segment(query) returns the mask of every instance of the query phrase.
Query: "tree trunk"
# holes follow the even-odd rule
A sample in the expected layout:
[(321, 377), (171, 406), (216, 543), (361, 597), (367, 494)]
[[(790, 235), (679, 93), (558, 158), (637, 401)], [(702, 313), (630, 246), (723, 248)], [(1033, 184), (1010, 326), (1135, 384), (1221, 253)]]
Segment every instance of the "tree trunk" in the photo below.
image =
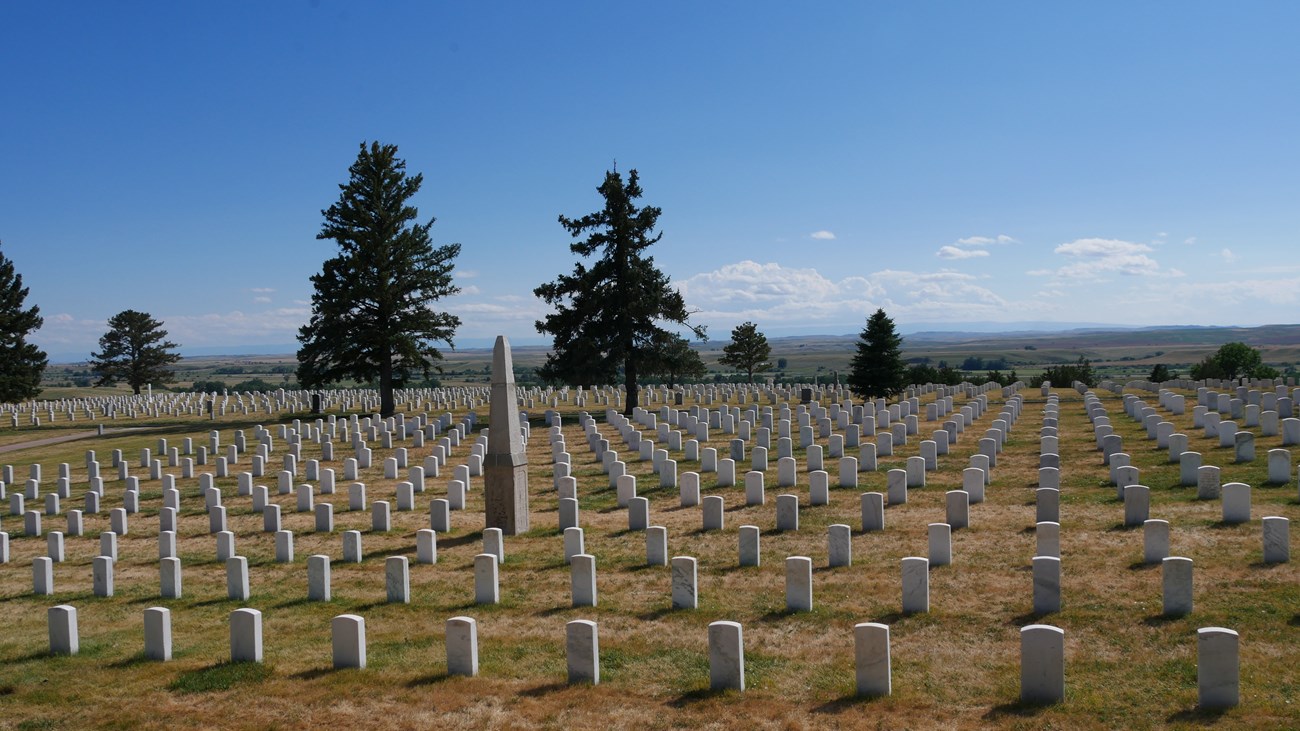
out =
[(623, 413), (626, 416), (630, 417), (638, 404), (637, 377), (635, 359), (632, 355), (625, 360), (625, 388), (627, 392)]
[(393, 369), (391, 355), (386, 355), (381, 364), (380, 373), (381, 410), (380, 415), (385, 419), (395, 414), (395, 405), (393, 391)]

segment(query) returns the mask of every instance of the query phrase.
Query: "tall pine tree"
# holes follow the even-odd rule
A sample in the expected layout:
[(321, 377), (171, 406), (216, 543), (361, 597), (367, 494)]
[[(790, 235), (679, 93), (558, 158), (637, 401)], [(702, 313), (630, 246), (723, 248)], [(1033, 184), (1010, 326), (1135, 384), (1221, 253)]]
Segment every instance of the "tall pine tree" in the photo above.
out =
[(40, 381), (47, 364), (47, 355), (35, 345), (26, 341), (29, 334), (40, 328), (43, 322), (36, 305), (23, 309), (29, 289), (23, 286), (22, 276), (16, 273), (14, 263), (0, 252), (0, 403), (11, 403), (32, 398), (40, 393)]
[(901, 391), (906, 385), (907, 369), (902, 357), (902, 338), (897, 334), (893, 321), (879, 308), (869, 319), (856, 344), (856, 352), (851, 361), (848, 384), (852, 390), (866, 398), (889, 397)]
[[(659, 322), (688, 325), (689, 313), (680, 292), (670, 286), (669, 278), (656, 268), (646, 250), (663, 236), (653, 231), (661, 211), (658, 207), (639, 207), (634, 203), (642, 194), (637, 171), (630, 171), (627, 182), (615, 171), (608, 172), (598, 190), (605, 202), (603, 209), (574, 220), (560, 214), (559, 222), (574, 238), (587, 237), (570, 245), (570, 250), (580, 258), (572, 273), (537, 287), (534, 292), (556, 310), (535, 324), (538, 331), (554, 336), (553, 349), (539, 373), (544, 379), (574, 385), (612, 383), (621, 375), (627, 392), (623, 412), (630, 415), (638, 403), (638, 374), (653, 361), (667, 334)], [(704, 339), (703, 326), (689, 327), (696, 337)]]
[(453, 261), (460, 251), (460, 243), (433, 247), (429, 231), (435, 220), (417, 223), (418, 210), (408, 203), (422, 185), (422, 174), (407, 176), (405, 162), (396, 157), (397, 146), (362, 143), (337, 202), (321, 213), (326, 218), (316, 239), (333, 239), (339, 247), (338, 255), (324, 262), (322, 273), (313, 276), (312, 317), (299, 331), (298, 380), (305, 388), (316, 388), (350, 378), (362, 382), (378, 380), (382, 417), (395, 413), (394, 389), (405, 385), (417, 372), (427, 379), (442, 355), (432, 343), (443, 340), (450, 346), (460, 318), (431, 308), (430, 303), (460, 291), (452, 282)]

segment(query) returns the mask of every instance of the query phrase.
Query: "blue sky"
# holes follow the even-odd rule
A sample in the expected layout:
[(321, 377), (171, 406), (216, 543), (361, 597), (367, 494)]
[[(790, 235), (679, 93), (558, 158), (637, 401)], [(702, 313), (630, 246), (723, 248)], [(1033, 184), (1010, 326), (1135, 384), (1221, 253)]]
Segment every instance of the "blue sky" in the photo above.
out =
[(130, 308), (153, 313), (185, 348), (290, 343), (309, 313), (310, 277), (334, 249), (314, 236), (363, 139), (392, 143), (425, 182), (416, 202), (437, 243), (462, 242), (456, 277), (465, 292), (442, 303), (464, 321), (457, 341), (469, 345), (503, 332), (517, 342), (540, 341), (531, 323), (545, 311), (531, 290), (574, 264), (558, 215), (580, 216), (601, 206), (595, 188), (611, 165), (640, 170), (646, 203), (663, 208), (655, 258), (718, 340), (745, 319), (771, 334), (856, 332), (873, 309), (883, 307), (906, 329), (960, 329), (963, 323), (1257, 324), (1295, 321), (1300, 295), (1300, 3), (685, 3), (184, 2), (10, 2), (0, 3), (0, 237), (46, 319), (35, 340), (52, 353), (89, 353), (111, 314)]

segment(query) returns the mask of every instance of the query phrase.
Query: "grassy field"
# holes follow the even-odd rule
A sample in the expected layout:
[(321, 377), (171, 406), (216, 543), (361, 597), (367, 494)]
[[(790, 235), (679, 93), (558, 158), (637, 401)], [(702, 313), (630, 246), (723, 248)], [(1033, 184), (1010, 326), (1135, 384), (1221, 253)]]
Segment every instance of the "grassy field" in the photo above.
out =
[[(476, 479), (466, 511), (453, 513), (453, 531), (439, 536), (438, 564), (416, 565), (414, 531), (428, 526), (428, 501), (444, 496), (448, 473), (430, 479), (415, 512), (394, 512), (391, 533), (372, 533), (369, 512), (347, 512), (346, 481), (335, 496), (335, 533), (316, 533), (311, 515), (295, 512), (294, 495), (276, 495), (274, 476), (264, 478), (296, 539), (294, 562), (275, 563), (273, 541), (231, 479), (219, 479), (238, 553), (250, 559), (252, 596), (246, 603), (226, 600), (224, 567), (217, 562), (196, 478), (176, 480), (183, 494), (179, 551), (185, 571), (183, 599), (160, 600), (157, 552), (160, 482), (142, 480), (142, 505), (120, 542), (114, 598), (96, 598), (91, 591), (91, 563), (109, 516), (86, 515), (85, 537), (67, 537), (67, 561), (55, 566), (55, 596), (32, 596), (31, 560), (46, 553), (45, 538), (23, 537), (21, 519), (5, 515), (13, 558), (0, 569), (0, 728), (304, 728), (346, 724), (370, 728), (481, 727), (776, 728), (1095, 728), (1217, 725), (1276, 729), (1300, 724), (1293, 702), (1300, 687), (1295, 655), (1300, 624), (1300, 580), (1295, 564), (1262, 565), (1261, 516), (1299, 517), (1296, 483), (1265, 487), (1265, 452), (1280, 440), (1259, 437), (1257, 461), (1239, 466), (1185, 417), (1169, 417), (1229, 480), (1254, 485), (1252, 522), (1223, 526), (1218, 501), (1199, 501), (1111, 394), (1100, 394), (1152, 494), (1151, 516), (1170, 520), (1172, 552), (1195, 559), (1195, 612), (1179, 619), (1161, 617), (1161, 569), (1142, 565), (1142, 531), (1122, 528), (1123, 508), (1109, 483), (1078, 393), (1058, 389), (1061, 406), (1063, 612), (1041, 617), (1031, 611), (1038, 439), (1045, 399), (1032, 391), (997, 465), (986, 502), (972, 507), (970, 528), (954, 532), (954, 564), (931, 569), (931, 612), (900, 614), (900, 559), (926, 553), (927, 523), (944, 521), (944, 491), (960, 487), (962, 470), (1000, 408), (1000, 396), (904, 505), (888, 507), (884, 532), (860, 533), (859, 492), (884, 490), (885, 472), (919, 451), (915, 437), (852, 488), (833, 488), (829, 506), (809, 507), (806, 471), (795, 488), (777, 488), (773, 459), (766, 506), (745, 507), (743, 487), (717, 487), (706, 473), (701, 487), (726, 499), (726, 530), (702, 533), (700, 508), (680, 508), (675, 488), (660, 488), (648, 465), (624, 456), (651, 506), (651, 523), (667, 527), (670, 554), (699, 558), (700, 609), (671, 610), (669, 568), (645, 566), (644, 534), (631, 531), (568, 406), (564, 429), (578, 480), (587, 552), (597, 556), (599, 607), (572, 609), (544, 431), (535, 420), (529, 474), (533, 530), (507, 539), (499, 606), (474, 605), (472, 557), (482, 551), (482, 485)], [(274, 422), (265, 416), (217, 421), (161, 420), (157, 432), (121, 434), (3, 454), (21, 478), (39, 461), (50, 491), (60, 462), (72, 465), (72, 497), (62, 508), (81, 507), (86, 485), (84, 450), (95, 449), (109, 478), (108, 454), (119, 448), (135, 466), (141, 449), (220, 429), (222, 444), (233, 443), (233, 429)], [(1195, 630), (1209, 625), (1241, 632), (1242, 706), (1221, 714), (1196, 709)], [(1019, 704), (1019, 628), (1039, 621), (1065, 630), (1067, 701), (1047, 708)], [(854, 698), (852, 626), (868, 620), (891, 626), (894, 695), (876, 701)], [(744, 693), (708, 691), (707, 624), (722, 618), (744, 625), (748, 688)], [(579, 617), (599, 622), (602, 682), (597, 688), (565, 684), (564, 623)], [(363, 670), (331, 670), (330, 618), (347, 612), (366, 617), (370, 666)], [(446, 675), (443, 623), (458, 614), (479, 622), (480, 677)], [(264, 613), (265, 664), (229, 664), (228, 615), (243, 605)], [(48, 657), (46, 610), (58, 603), (78, 607), (82, 650), (76, 657)], [(789, 614), (784, 605), (784, 558), (793, 554), (814, 558), (814, 611)], [(170, 607), (176, 655), (168, 664), (142, 657), (144, 608)], [(333, 556), (333, 602), (306, 601), (306, 557), (317, 553)], [(410, 556), (413, 602), (385, 604), (384, 557)], [(854, 526), (852, 567), (827, 569), (826, 529), (835, 522)], [(737, 530), (746, 523), (762, 528), (762, 567), (737, 567)], [(788, 492), (801, 496), (800, 531), (775, 531), (775, 495)], [(383, 451), (374, 443), (376, 467), (361, 474), (371, 500), (394, 500), (396, 481), (382, 478)], [(362, 530), (365, 561), (342, 564), (340, 531)], [(123, 483), (109, 480), (104, 509), (121, 506)], [(19, 431), (24, 442), (69, 428), (57, 425)], [(64, 528), (63, 516), (46, 516), (45, 530)], [(699, 469), (676, 452), (680, 471)], [(306, 443), (303, 459), (318, 457), (318, 446)], [(710, 444), (725, 452), (726, 439), (715, 433)], [(416, 465), (429, 450), (411, 449)]]

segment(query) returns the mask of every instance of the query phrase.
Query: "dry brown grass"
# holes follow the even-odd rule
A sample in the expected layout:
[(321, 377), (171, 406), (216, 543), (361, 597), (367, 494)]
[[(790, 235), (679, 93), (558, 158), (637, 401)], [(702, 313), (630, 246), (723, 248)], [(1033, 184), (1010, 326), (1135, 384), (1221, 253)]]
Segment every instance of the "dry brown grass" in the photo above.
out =
[[(1141, 566), (1142, 530), (1126, 530), (1078, 395), (1061, 389), (1063, 612), (1038, 619), (1030, 611), (1036, 469), (1043, 400), (1033, 391), (999, 462), (986, 502), (972, 507), (972, 527), (954, 533), (954, 565), (932, 569), (930, 614), (900, 616), (899, 559), (926, 553), (926, 524), (944, 520), (944, 491), (960, 487), (961, 472), (997, 407), (968, 432), (906, 505), (888, 508), (884, 533), (861, 534), (858, 492), (884, 490), (885, 471), (917, 453), (918, 438), (860, 478), (859, 491), (833, 488), (830, 506), (808, 508), (807, 475), (800, 472), (801, 526), (797, 533), (775, 533), (776, 470), (772, 459), (765, 507), (743, 507), (743, 487), (717, 488), (706, 474), (703, 492), (726, 497), (726, 531), (702, 533), (699, 508), (679, 508), (676, 489), (660, 489), (647, 464), (628, 462), (651, 506), (651, 523), (668, 527), (670, 555), (696, 555), (700, 566), (700, 609), (671, 611), (667, 567), (644, 567), (644, 534), (631, 533), (569, 410), (564, 428), (579, 482), (587, 551), (597, 556), (599, 607), (571, 609), (544, 429), (536, 426), (529, 450), (533, 531), (507, 540), (500, 606), (473, 606), (472, 558), (481, 551), (482, 493), (478, 479), (467, 511), (453, 514), (454, 531), (439, 536), (439, 563), (415, 565), (414, 532), (428, 526), (427, 501), (444, 495), (447, 475), (429, 480), (416, 512), (395, 513), (392, 533), (370, 534), (370, 514), (347, 512), (346, 482), (339, 480), (334, 535), (315, 534), (312, 515), (296, 513), (293, 496), (273, 495), (296, 538), (294, 563), (275, 564), (273, 540), (230, 479), (220, 480), (239, 552), (250, 559), (253, 597), (247, 603), (229, 602), (195, 480), (177, 480), (184, 496), (179, 551), (184, 567), (184, 599), (159, 601), (156, 550), (160, 483), (143, 481), (142, 509), (121, 541), (114, 598), (91, 596), (91, 562), (108, 515), (86, 516), (86, 537), (67, 539), (68, 561), (56, 566), (56, 597), (31, 596), (31, 559), (45, 553), (45, 539), (21, 537), (21, 518), (3, 516), (12, 541), (12, 562), (0, 568), (0, 728), (309, 728), (332, 725), (372, 728), (807, 728), (1144, 727), (1203, 724), (1276, 729), (1300, 723), (1292, 706), (1300, 676), (1295, 664), (1300, 602), (1296, 564), (1261, 566), (1260, 516), (1297, 517), (1296, 486), (1263, 487), (1264, 455), (1279, 440), (1259, 438), (1257, 463), (1232, 466), (1228, 450), (1210, 449), (1187, 417), (1171, 417), (1226, 477), (1255, 484), (1253, 522), (1222, 528), (1218, 502), (1198, 502), (1112, 396), (1104, 400), (1152, 495), (1152, 516), (1171, 521), (1173, 552), (1196, 560), (1196, 612), (1183, 619), (1160, 618), (1160, 569)], [(1196, 712), (1195, 629), (1213, 624), (1238, 629), (1242, 638), (1242, 707), (1221, 715)], [(1034, 709), (1018, 705), (1019, 627), (1039, 620), (1066, 631), (1067, 702)], [(891, 624), (894, 696), (876, 701), (853, 698), (852, 625), (866, 620)], [(63, 507), (80, 507), (85, 485), (83, 452), (94, 447), (105, 465), (112, 448), (123, 448), (132, 464), (157, 433), (90, 440), (4, 455), (23, 478), (31, 460), (43, 463), (51, 490), (59, 461), (74, 466), (74, 498)], [(744, 624), (748, 691), (709, 693), (706, 625), (721, 618)], [(264, 611), (266, 667), (261, 677), (230, 680), (227, 614), (241, 605)], [(595, 688), (565, 685), (564, 623), (577, 617), (599, 621), (603, 683)], [(478, 619), (482, 674), (474, 679), (446, 676), (443, 622), (460, 613)], [(330, 668), (329, 618), (347, 611), (367, 618), (369, 668), (336, 672)], [(45, 609), (65, 602), (79, 609), (82, 653), (72, 658), (48, 658)], [(142, 611), (149, 606), (171, 607), (176, 658), (168, 664), (142, 660)], [(784, 558), (792, 554), (814, 557), (814, 612), (790, 615), (784, 611)], [(383, 557), (411, 556), (413, 603), (384, 604)], [(333, 556), (333, 602), (306, 602), (306, 557), (320, 552)], [(854, 566), (827, 570), (826, 525), (853, 525)], [(737, 568), (737, 529), (745, 523), (762, 527), (762, 567)], [(382, 479), (382, 450), (376, 449), (375, 467), (363, 475), (370, 500), (394, 500), (394, 481)], [(360, 565), (341, 564), (341, 530), (362, 530), (366, 560)], [(205, 442), (210, 421), (168, 426), (168, 438), (178, 443), (182, 427)], [(107, 482), (105, 508), (121, 506), (122, 482)], [(46, 517), (46, 530), (63, 528), (63, 517)], [(724, 452), (727, 440), (716, 434), (711, 444)], [(224, 443), (231, 443), (231, 422), (222, 425)], [(417, 465), (428, 450), (411, 450)]]

